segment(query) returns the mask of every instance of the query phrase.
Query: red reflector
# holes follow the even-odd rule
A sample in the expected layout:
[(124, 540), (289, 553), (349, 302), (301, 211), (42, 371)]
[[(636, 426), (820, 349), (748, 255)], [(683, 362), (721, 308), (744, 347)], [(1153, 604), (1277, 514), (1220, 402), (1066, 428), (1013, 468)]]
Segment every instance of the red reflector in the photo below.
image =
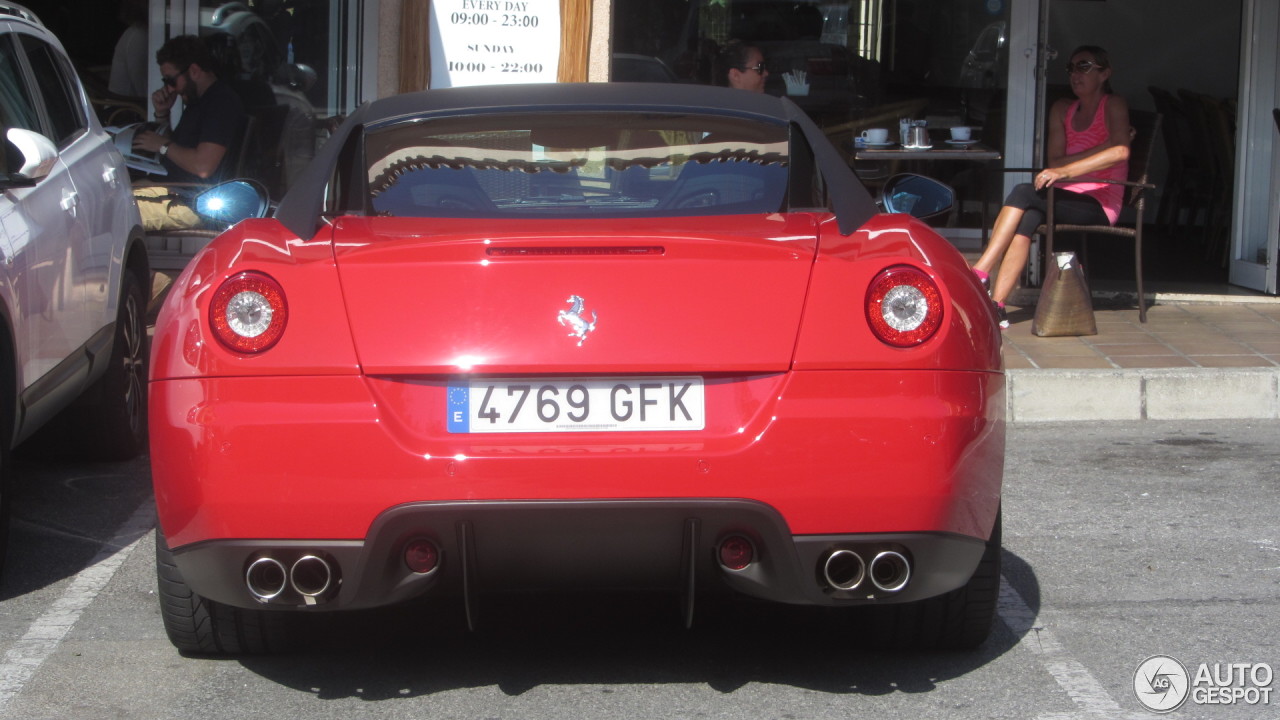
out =
[(666, 249), (661, 246), (621, 246), (581, 247), (490, 247), (486, 251), (489, 256), (515, 257), (552, 256), (593, 256), (616, 255), (630, 256), (643, 255), (663, 255)]
[(751, 542), (742, 536), (732, 536), (722, 542), (719, 549), (719, 558), (722, 565), (731, 570), (742, 570), (752, 563), (754, 559), (754, 548)]
[(406, 564), (411, 571), (420, 574), (426, 574), (432, 572), (439, 565), (439, 551), (435, 544), (429, 540), (423, 539), (415, 539), (406, 544), (404, 554)]

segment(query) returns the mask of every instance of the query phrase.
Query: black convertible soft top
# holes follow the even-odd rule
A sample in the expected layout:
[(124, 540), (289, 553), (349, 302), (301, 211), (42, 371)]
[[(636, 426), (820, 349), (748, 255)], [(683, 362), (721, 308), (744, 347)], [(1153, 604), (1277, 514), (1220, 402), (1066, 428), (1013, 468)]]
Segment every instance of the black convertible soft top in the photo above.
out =
[(788, 99), (727, 88), (684, 84), (640, 83), (570, 83), (467, 87), (430, 90), (393, 96), (363, 104), (338, 128), (280, 203), (275, 218), (301, 238), (311, 237), (320, 225), (325, 191), (349, 137), (364, 127), (409, 118), (465, 110), (481, 112), (563, 111), (617, 111), (714, 113), (796, 124), (812, 148), (819, 169), (824, 178), (841, 234), (849, 235), (878, 211), (873, 200), (823, 133), (802, 110)]

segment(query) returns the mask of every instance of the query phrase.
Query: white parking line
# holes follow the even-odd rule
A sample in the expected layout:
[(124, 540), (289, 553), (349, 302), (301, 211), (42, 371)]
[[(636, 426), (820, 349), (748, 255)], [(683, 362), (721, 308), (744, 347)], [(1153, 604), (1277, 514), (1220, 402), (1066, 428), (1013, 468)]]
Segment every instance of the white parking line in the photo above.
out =
[(1149, 720), (1149, 714), (1123, 710), (1082, 663), (1070, 657), (1047, 626), (1051, 624), (1043, 607), (1039, 614), (1033, 612), (1009, 582), (1002, 576), (998, 608), (998, 613), (1007, 626), (1020, 638), (1018, 647), (1037, 655), (1040, 663), (1077, 706), (1077, 712), (1059, 712), (1043, 714), (1037, 720), (1077, 720), (1103, 718), (1123, 718), (1127, 720)]
[(14, 697), (19, 693), (46, 659), (50, 657), (84, 611), (96, 598), (154, 523), (155, 510), (152, 500), (148, 498), (118, 529), (83, 571), (77, 574), (59, 597), (54, 601), (46, 612), (32, 623), (25, 634), (6, 654), (0, 666), (0, 717)]

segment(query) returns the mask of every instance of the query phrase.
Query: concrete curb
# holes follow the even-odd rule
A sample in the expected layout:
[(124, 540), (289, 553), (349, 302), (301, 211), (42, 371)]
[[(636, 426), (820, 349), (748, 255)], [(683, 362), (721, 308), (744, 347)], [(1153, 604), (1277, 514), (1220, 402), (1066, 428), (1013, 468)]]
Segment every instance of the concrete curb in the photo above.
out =
[(1007, 418), (1009, 422), (1033, 422), (1109, 420), (1280, 419), (1280, 368), (1201, 369), (1062, 370), (1020, 369), (1006, 371)]

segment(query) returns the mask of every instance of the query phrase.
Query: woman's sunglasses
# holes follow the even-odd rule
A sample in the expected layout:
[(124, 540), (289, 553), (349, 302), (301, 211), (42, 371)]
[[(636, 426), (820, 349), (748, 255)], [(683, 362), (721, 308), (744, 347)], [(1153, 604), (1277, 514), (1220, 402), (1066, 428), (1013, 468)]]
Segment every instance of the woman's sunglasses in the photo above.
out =
[(1102, 65), (1090, 60), (1083, 60), (1073, 63), (1068, 62), (1066, 65), (1066, 71), (1070, 74), (1080, 73), (1081, 74), (1087, 74), (1095, 68), (1101, 70), (1106, 68)]
[(745, 71), (752, 70), (759, 74), (763, 75), (767, 69), (764, 62), (761, 62), (754, 66), (742, 67), (741, 70)]

